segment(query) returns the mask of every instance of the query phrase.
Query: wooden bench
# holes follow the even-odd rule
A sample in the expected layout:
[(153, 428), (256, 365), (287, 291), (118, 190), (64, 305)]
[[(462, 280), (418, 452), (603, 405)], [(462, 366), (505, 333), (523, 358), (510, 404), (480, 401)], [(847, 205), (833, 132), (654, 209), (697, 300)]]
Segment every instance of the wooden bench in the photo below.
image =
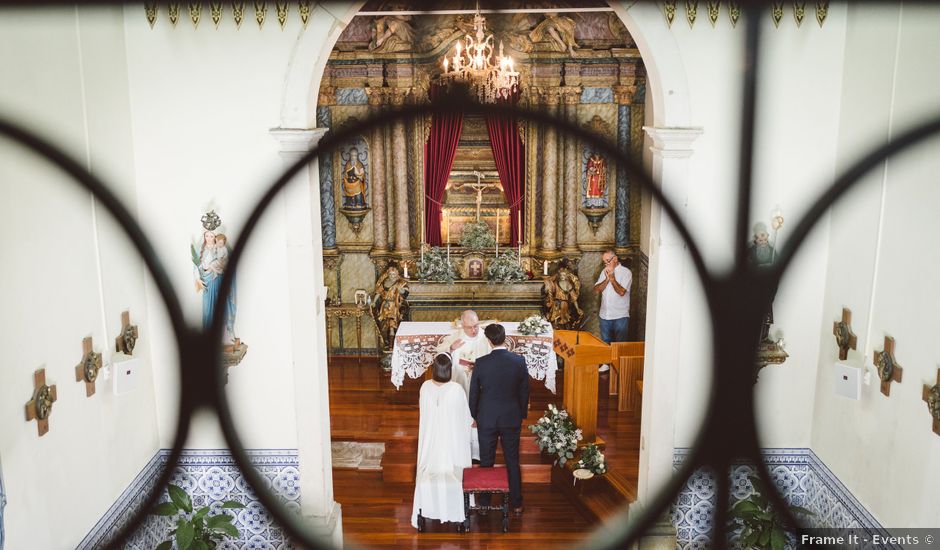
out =
[[(463, 483), (465, 518), (462, 533), (468, 533), (470, 529), (470, 511), (478, 511), (501, 510), (503, 515), (503, 532), (507, 532), (509, 528), (509, 487), (507, 471), (505, 467), (496, 466), (485, 468), (477, 467), (464, 469), (463, 476)], [(502, 494), (501, 505), (492, 506), (480, 504), (480, 495)], [(470, 494), (476, 495), (475, 504), (471, 507), (470, 500)]]

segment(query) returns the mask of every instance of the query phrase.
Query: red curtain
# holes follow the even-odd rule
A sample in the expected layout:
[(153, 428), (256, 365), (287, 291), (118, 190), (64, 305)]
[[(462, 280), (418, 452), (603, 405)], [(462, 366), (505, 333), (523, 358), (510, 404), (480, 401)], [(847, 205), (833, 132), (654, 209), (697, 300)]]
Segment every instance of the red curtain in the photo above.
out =
[[(441, 206), (444, 196), (444, 192), (453, 163), (461, 131), (463, 115), (458, 113), (433, 114), (428, 140), (425, 145), (424, 179), (425, 183), (425, 241), (432, 246), (441, 246)], [(429, 91), (431, 102), (445, 100), (446, 90), (433, 85)]]
[[(517, 236), (523, 234), (525, 220), (521, 219), (523, 226), (519, 227), (519, 212), (525, 212), (524, 205), (524, 192), (525, 178), (524, 161), (525, 157), (524, 146), (518, 130), (516, 117), (488, 113), (486, 117), (487, 127), (492, 149), (500, 179), (510, 206), (510, 240), (511, 246), (518, 246)], [(507, 99), (499, 100), (510, 104), (516, 102), (519, 96), (517, 92)]]

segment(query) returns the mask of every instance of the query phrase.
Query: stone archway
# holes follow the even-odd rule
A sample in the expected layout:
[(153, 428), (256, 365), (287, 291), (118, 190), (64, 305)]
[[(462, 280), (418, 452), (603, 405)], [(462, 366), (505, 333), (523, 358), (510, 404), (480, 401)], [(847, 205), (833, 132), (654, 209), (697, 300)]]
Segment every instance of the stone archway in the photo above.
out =
[[(676, 387), (678, 380), (682, 296), (688, 267), (685, 244), (654, 206), (651, 218), (649, 251), (650, 265), (647, 310), (647, 357), (656, 357), (655, 370), (647, 360), (644, 376), (644, 393), (638, 502), (647, 502), (672, 474), (675, 420)], [(664, 191), (681, 207), (687, 194), (689, 180), (688, 165), (692, 143), (702, 130), (691, 126), (689, 88), (680, 50), (658, 7), (652, 3), (636, 3), (626, 8), (622, 2), (609, 2), (635, 41), (647, 70), (653, 125), (646, 128), (652, 150), (651, 172)], [(289, 158), (303, 147), (315, 144), (323, 130), (315, 130), (318, 93), (328, 57), (344, 28), (366, 2), (360, 1), (318, 4), (310, 22), (319, 26), (316, 30), (309, 29), (300, 35), (287, 68), (279, 129), (274, 131), (282, 145), (282, 157)], [(317, 167), (312, 164), (300, 177), (307, 183), (289, 199), (288, 233), (305, 236), (293, 246), (297, 261), (291, 264), (289, 279), (299, 283), (298, 293), (323, 304), (325, 296), (322, 259), (322, 249)], [(321, 516), (333, 502), (329, 452), (329, 410), (306, 411), (316, 415), (316, 437), (298, 439), (302, 475), (320, 484), (316, 492), (318, 503), (310, 511)], [(294, 300), (298, 327), (315, 327), (316, 349), (297, 352), (316, 364), (324, 365), (323, 372), (316, 377), (317, 393), (327, 402), (325, 319), (322, 307), (315, 312), (300, 307), (300, 300)], [(311, 419), (303, 420), (298, 408), (298, 427), (311, 423)]]

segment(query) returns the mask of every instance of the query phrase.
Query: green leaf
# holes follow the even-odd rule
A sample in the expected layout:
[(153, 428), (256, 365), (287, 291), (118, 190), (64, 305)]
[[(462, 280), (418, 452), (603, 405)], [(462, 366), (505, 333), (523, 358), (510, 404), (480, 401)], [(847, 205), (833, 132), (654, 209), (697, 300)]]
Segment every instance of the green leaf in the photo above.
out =
[(164, 502), (159, 504), (152, 509), (151, 514), (162, 516), (171, 516), (177, 513), (179, 510), (175, 504), (171, 502)]
[(213, 516), (208, 518), (207, 524), (208, 528), (212, 529), (225, 524), (229, 524), (233, 521), (233, 517), (225, 514)]
[(191, 550), (209, 550), (208, 546), (204, 541), (200, 540), (196, 540), (193, 544), (191, 548)]
[(215, 527), (212, 529), (218, 532), (224, 533), (236, 539), (239, 535), (238, 529), (233, 525), (229, 523), (226, 523)]
[(790, 509), (794, 514), (800, 514), (804, 515), (815, 516), (813, 512), (805, 508), (798, 506), (791, 506)]
[(732, 514), (739, 515), (748, 512), (755, 512), (760, 511), (758, 507), (755, 503), (751, 501), (746, 499), (738, 502), (732, 507), (731, 512)]
[(222, 509), (242, 509), (247, 507), (243, 504), (235, 501), (225, 501), (222, 506)]
[(206, 516), (210, 510), (209, 506), (205, 506), (196, 511), (196, 512), (193, 517), (194, 520)]
[(168, 540), (161, 543), (157, 546), (155, 550), (170, 550), (172, 547), (172, 540)]
[(786, 536), (783, 530), (778, 527), (774, 527), (771, 533), (771, 537), (770, 541), (772, 550), (784, 550), (786, 546)]
[(188, 523), (184, 523), (177, 531), (176, 538), (177, 545), (179, 550), (189, 550), (194, 538), (194, 531), (192, 525)]
[(760, 534), (758, 541), (759, 545), (766, 547), (770, 540), (771, 534), (770, 530), (763, 530)]
[(747, 547), (751, 547), (756, 544), (760, 534), (756, 531), (748, 529), (746, 529), (748, 532), (747, 536), (742, 538), (742, 542), (743, 546)]
[(180, 487), (171, 483), (168, 487), (168, 492), (172, 501), (176, 504), (178, 508), (188, 513), (192, 513), (192, 503), (188, 494)]

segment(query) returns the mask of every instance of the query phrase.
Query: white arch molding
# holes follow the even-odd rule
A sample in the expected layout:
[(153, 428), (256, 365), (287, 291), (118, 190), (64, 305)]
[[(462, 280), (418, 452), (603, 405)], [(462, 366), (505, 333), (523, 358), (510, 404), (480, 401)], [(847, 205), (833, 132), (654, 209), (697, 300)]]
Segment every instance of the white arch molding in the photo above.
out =
[[(684, 244), (676, 235), (674, 229), (654, 204), (651, 217), (647, 317), (647, 357), (656, 357), (655, 367), (648, 359), (645, 363), (643, 408), (639, 473), (638, 504), (646, 503), (672, 474), (675, 419), (675, 393), (678, 376), (682, 297), (687, 264)], [(652, 143), (652, 164), (649, 168), (667, 196), (674, 200), (679, 215), (683, 217), (689, 181), (688, 159), (692, 152), (691, 144), (702, 130), (692, 127), (689, 90), (682, 57), (675, 39), (655, 3), (610, 1), (610, 5), (635, 40), (647, 72), (647, 89), (652, 105), (653, 127), (645, 128)], [(309, 144), (315, 144), (323, 129), (314, 133), (318, 93), (329, 55), (343, 30), (366, 1), (358, 1), (319, 2), (313, 11), (308, 28), (300, 33), (287, 68), (279, 128), (272, 130), (276, 138), (291, 130), (299, 130), (310, 137)], [(303, 246), (307, 260), (288, 267), (290, 279), (300, 281), (312, 273), (315, 299), (322, 304), (325, 297), (322, 261), (318, 165), (312, 162), (303, 177), (308, 189), (293, 198), (305, 201), (302, 209), (295, 203), (285, 215), (288, 234), (309, 235), (310, 241)], [(301, 459), (301, 479), (313, 477), (329, 484), (315, 489), (320, 495), (309, 495), (305, 486), (305, 500), (312, 497), (322, 503), (315, 512), (319, 515), (332, 500), (332, 477), (323, 468), (330, 469), (329, 450), (329, 420), (327, 407), (324, 418), (317, 419), (321, 441), (298, 438), (300, 456), (314, 454), (321, 458), (312, 465), (317, 471), (306, 473)], [(311, 360), (325, 369), (326, 361), (324, 312), (320, 309), (313, 320), (317, 345)], [(297, 300), (291, 300), (298, 309), (296, 320), (307, 326), (311, 322), (309, 308), (300, 308)], [(285, 158), (295, 152), (296, 140), (278, 138)], [(324, 386), (316, 392), (325, 397), (327, 392)], [(325, 373), (317, 379), (326, 386)], [(305, 273), (292, 273), (300, 268)]]

